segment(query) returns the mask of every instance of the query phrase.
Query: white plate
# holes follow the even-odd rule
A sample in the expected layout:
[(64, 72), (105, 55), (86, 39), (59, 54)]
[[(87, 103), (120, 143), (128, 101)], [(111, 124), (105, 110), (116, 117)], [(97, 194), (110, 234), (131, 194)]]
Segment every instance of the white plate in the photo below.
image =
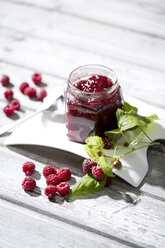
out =
[[(53, 113), (51, 112), (45, 112), (37, 115), (24, 123), (15, 130), (6, 141), (6, 145), (38, 145), (51, 147), (59, 149), (70, 152), (83, 157), (87, 157), (82, 144), (76, 143), (69, 140), (66, 135), (65, 121), (63, 112), (58, 111)], [(114, 173), (126, 181), (134, 187), (138, 187), (144, 178), (148, 170), (147, 156), (146, 155), (147, 148), (145, 148), (132, 153), (126, 157), (122, 158), (122, 168), (119, 170), (113, 170)], [(125, 95), (124, 99), (130, 103), (138, 108), (140, 114), (148, 116), (153, 113), (157, 114), (160, 118), (164, 118), (164, 110), (149, 105), (141, 101), (131, 97)], [(161, 120), (156, 121), (154, 125), (152, 125), (152, 129), (149, 134), (149, 135), (153, 140), (158, 139), (165, 139), (165, 121)]]

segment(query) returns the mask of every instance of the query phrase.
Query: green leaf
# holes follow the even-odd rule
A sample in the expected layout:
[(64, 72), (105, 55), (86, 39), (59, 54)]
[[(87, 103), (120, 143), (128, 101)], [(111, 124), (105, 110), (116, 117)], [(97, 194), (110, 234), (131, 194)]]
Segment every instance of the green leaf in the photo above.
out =
[(107, 176), (114, 177), (115, 176), (112, 171), (112, 166), (111, 165), (114, 161), (113, 159), (110, 164), (109, 162), (108, 164), (106, 157), (102, 156), (101, 156), (98, 161), (99, 164), (102, 169)]
[(86, 145), (84, 145), (84, 148), (86, 152), (89, 156), (93, 158), (94, 157), (98, 157), (100, 152), (102, 152), (102, 150), (104, 146), (104, 144), (101, 137), (97, 136), (90, 136), (88, 137), (87, 137), (85, 141), (86, 143)]
[(99, 150), (92, 147), (87, 146), (89, 145), (84, 145), (84, 149), (88, 156), (92, 158), (97, 157), (98, 157), (98, 153), (100, 150), (99, 148)]
[(121, 134), (121, 130), (118, 128), (119, 129), (114, 129), (110, 131), (104, 132), (106, 133), (119, 134)]
[(123, 109), (125, 112), (136, 113), (138, 112), (138, 109), (135, 107), (130, 105), (129, 103), (125, 102), (124, 101)]
[(92, 193), (97, 192), (103, 189), (105, 185), (106, 181), (106, 175), (103, 180), (99, 181), (97, 180), (91, 175), (86, 174), (86, 175), (81, 178), (72, 188), (69, 193), (68, 196), (75, 196), (88, 194)]
[(140, 117), (128, 114), (126, 114), (123, 110), (119, 109), (117, 109), (116, 116), (117, 116), (118, 126), (121, 131), (125, 131), (133, 128), (139, 126), (144, 126), (145, 124), (146, 123), (142, 120), (138, 118)]
[(97, 136), (88, 136), (85, 141), (86, 145), (87, 144), (90, 148), (91, 146), (96, 148), (99, 149), (103, 149), (104, 145), (104, 142), (103, 142), (101, 137)]
[(155, 120), (159, 119), (157, 115), (155, 114), (152, 115), (147, 117), (145, 117), (150, 123), (154, 121)]
[(109, 137), (112, 141), (112, 142), (116, 143), (117, 140), (122, 136), (121, 131), (120, 129), (114, 129), (110, 131), (106, 131), (104, 134)]

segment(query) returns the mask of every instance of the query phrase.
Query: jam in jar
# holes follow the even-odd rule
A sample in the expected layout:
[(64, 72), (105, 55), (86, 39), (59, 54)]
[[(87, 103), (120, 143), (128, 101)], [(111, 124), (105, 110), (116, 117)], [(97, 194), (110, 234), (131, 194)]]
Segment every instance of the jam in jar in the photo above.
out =
[(98, 135), (102, 137), (104, 136), (104, 132), (110, 130), (117, 128), (116, 112), (117, 108), (122, 108), (123, 100), (120, 87), (118, 83), (117, 77), (114, 71), (106, 67), (98, 65), (86, 65), (78, 68), (73, 71), (69, 76), (66, 90), (65, 94), (66, 110), (66, 119), (67, 135), (69, 139), (77, 142), (84, 143), (87, 136), (92, 135)]

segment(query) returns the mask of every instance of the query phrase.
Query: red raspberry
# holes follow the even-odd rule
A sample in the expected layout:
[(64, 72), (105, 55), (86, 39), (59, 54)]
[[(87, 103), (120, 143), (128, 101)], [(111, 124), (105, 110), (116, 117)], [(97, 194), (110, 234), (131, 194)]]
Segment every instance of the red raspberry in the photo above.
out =
[(7, 86), (9, 84), (10, 78), (6, 75), (2, 75), (1, 82), (3, 86)]
[(57, 186), (57, 192), (62, 196), (63, 196), (69, 193), (70, 189), (70, 186), (65, 182), (63, 182), (58, 185)]
[(97, 166), (97, 163), (95, 161), (91, 161), (91, 159), (84, 159), (83, 164), (82, 162), (83, 171), (86, 175), (87, 174), (91, 173), (92, 169), (92, 167)]
[(26, 190), (30, 190), (30, 191), (34, 190), (34, 189), (36, 186), (36, 182), (32, 177), (28, 176), (23, 180), (22, 185), (22, 187)]
[(3, 108), (3, 112), (8, 116), (12, 115), (13, 114), (15, 109), (14, 109), (12, 105), (7, 105)]
[(47, 186), (48, 185), (54, 185), (55, 186), (59, 184), (60, 183), (60, 179), (57, 175), (53, 174), (49, 175), (46, 179)]
[(112, 144), (106, 136), (105, 136), (103, 137), (102, 138), (102, 139), (104, 143), (104, 149), (110, 149), (114, 146)]
[(24, 93), (25, 88), (29, 87), (29, 84), (26, 82), (22, 82), (19, 88), (22, 93)]
[(43, 170), (43, 175), (46, 179), (49, 175), (53, 174), (57, 175), (57, 171), (54, 167), (50, 165), (46, 165)]
[(112, 180), (112, 178), (108, 176), (106, 182), (105, 186), (107, 187), (111, 184)]
[(71, 177), (71, 170), (70, 172), (69, 168), (62, 168), (58, 170), (57, 174), (60, 179), (61, 183), (63, 180), (64, 182), (69, 180)]
[(53, 198), (56, 194), (57, 190), (57, 186), (51, 185), (50, 185), (46, 187), (45, 190), (45, 195), (49, 197), (47, 198)]
[(104, 173), (101, 167), (93, 167), (92, 169), (92, 173), (95, 179), (100, 180), (102, 180), (104, 177)]
[(42, 78), (41, 74), (37, 73), (34, 73), (32, 76), (32, 81), (37, 85), (41, 83), (42, 79)]
[(22, 167), (23, 172), (27, 173), (25, 174), (28, 175), (29, 175), (33, 173), (35, 169), (35, 164), (32, 162), (28, 162), (30, 161), (26, 162), (25, 162)]
[(38, 100), (43, 100), (47, 95), (47, 93), (45, 89), (41, 89), (40, 92), (37, 93), (37, 96)]
[(4, 93), (5, 98), (8, 100), (12, 100), (13, 98), (13, 93), (12, 89), (7, 89)]
[(30, 97), (35, 97), (36, 95), (36, 89), (35, 89), (31, 87), (26, 87), (24, 91), (24, 94)]
[(11, 104), (15, 110), (19, 110), (20, 108), (20, 102), (17, 100), (13, 100)]

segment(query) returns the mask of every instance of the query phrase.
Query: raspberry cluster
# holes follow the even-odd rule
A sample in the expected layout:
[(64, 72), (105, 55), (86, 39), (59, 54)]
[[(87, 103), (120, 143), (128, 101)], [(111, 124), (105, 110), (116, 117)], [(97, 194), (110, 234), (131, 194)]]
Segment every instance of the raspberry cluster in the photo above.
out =
[[(90, 159), (84, 159), (83, 163), (82, 164), (83, 171), (85, 174), (89, 174), (92, 173), (93, 177), (98, 180), (102, 180), (104, 177), (105, 176), (103, 171), (101, 167), (94, 161), (93, 161)], [(111, 177), (107, 177), (106, 186), (109, 186), (111, 182)]]
[[(12, 116), (15, 111), (20, 109), (20, 104), (19, 100), (12, 98), (14, 97), (14, 93), (12, 89), (10, 88), (9, 88), (5, 90), (4, 95), (4, 96), (10, 103), (6, 105), (3, 109), (3, 112), (8, 116)], [(22, 82), (19, 88), (22, 93), (30, 98), (36, 97), (37, 99), (41, 101), (47, 96), (47, 92), (44, 88), (40, 89), (41, 90), (37, 92), (35, 88), (31, 87), (27, 82)], [(9, 76), (3, 74), (0, 80), (2, 86), (6, 87), (10, 87), (10, 80)], [(32, 80), (35, 85), (37, 85), (41, 84), (42, 80), (42, 78), (41, 74), (37, 73), (34, 73), (32, 76)]]
[(46, 179), (47, 186), (45, 189), (45, 195), (49, 197), (47, 198), (52, 198), (57, 194), (64, 196), (69, 193), (70, 189), (70, 188), (69, 184), (65, 183), (71, 178), (71, 170), (70, 172), (69, 168), (62, 168), (57, 171), (55, 168), (49, 165), (46, 165), (43, 170), (43, 174)]
[[(70, 187), (68, 183), (66, 183), (71, 177), (71, 171), (67, 168), (62, 168), (58, 170), (52, 166), (50, 165), (46, 165), (43, 170), (43, 175), (46, 179), (47, 186), (45, 189), (45, 195), (50, 199), (54, 197), (57, 194), (64, 196), (69, 193), (70, 189)], [(23, 181), (22, 184), (23, 189), (32, 191), (34, 190), (36, 186), (36, 182), (30, 175), (34, 172), (35, 168), (35, 164), (33, 162), (29, 161), (28, 161), (23, 164), (22, 169), (26, 176)]]

